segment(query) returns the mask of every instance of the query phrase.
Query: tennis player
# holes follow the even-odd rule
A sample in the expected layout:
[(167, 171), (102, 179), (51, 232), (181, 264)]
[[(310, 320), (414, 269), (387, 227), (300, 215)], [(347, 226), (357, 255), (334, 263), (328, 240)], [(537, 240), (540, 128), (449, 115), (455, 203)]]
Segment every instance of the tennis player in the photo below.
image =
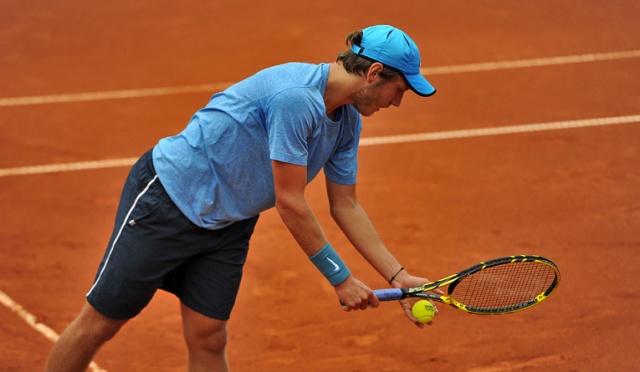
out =
[[(339, 54), (336, 62), (319, 64), (291, 63), (268, 68), (213, 96), (209, 103), (195, 114), (182, 133), (161, 140), (134, 165), (126, 181), (117, 213), (114, 230), (82, 311), (62, 334), (49, 356), (48, 371), (84, 371), (99, 348), (145, 307), (159, 288), (175, 294), (180, 300), (190, 371), (227, 371), (227, 323), (237, 295), (251, 235), (260, 213), (275, 206), (284, 223), (312, 263), (334, 288), (346, 311), (377, 307), (379, 303), (370, 288), (354, 277), (325, 236), (304, 196), (305, 187), (323, 169), (331, 214), (347, 238), (380, 275), (394, 287), (411, 287), (429, 282), (426, 278), (411, 276), (384, 246), (356, 196), (357, 154), (363, 116), (369, 116), (382, 108), (400, 105), (405, 92), (410, 89), (421, 96), (431, 96), (436, 90), (420, 73), (420, 53), (414, 41), (403, 31), (388, 25), (377, 25), (349, 34), (346, 41), (349, 49)], [(411, 303), (401, 301), (405, 314), (413, 322), (422, 327), (411, 314)]]

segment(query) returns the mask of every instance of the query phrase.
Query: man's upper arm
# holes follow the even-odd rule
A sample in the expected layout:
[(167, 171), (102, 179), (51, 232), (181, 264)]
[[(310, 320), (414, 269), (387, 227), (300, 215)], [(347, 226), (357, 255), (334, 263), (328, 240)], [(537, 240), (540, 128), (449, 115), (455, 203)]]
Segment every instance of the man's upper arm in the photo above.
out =
[(336, 211), (342, 208), (352, 208), (358, 204), (356, 196), (356, 189), (355, 184), (349, 185), (340, 184), (327, 179), (326, 184), (327, 192), (331, 209), (332, 211)]
[(307, 171), (307, 167), (274, 160), (273, 159), (272, 164), (274, 180), (274, 187), (277, 200), (282, 197), (303, 196), (306, 187)]

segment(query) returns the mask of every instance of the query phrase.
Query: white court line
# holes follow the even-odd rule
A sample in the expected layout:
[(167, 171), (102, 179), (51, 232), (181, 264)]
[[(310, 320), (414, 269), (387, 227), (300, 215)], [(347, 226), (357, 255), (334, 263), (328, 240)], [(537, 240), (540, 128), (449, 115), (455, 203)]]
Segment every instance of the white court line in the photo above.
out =
[[(27, 311), (20, 305), (2, 291), (0, 289), (0, 303), (15, 313), (30, 326), (51, 341), (55, 343), (59, 339), (59, 335), (45, 324), (38, 322), (35, 316)], [(96, 372), (105, 372), (107, 371), (99, 367), (96, 363), (92, 361), (89, 366), (90, 370)]]
[(38, 96), (4, 98), (0, 98), (0, 107), (5, 106), (38, 105), (36, 104), (61, 103), (91, 101), (114, 99), (121, 99), (171, 95), (178, 94), (222, 91), (233, 83), (220, 83), (218, 84), (207, 84), (191, 86), (175, 87), (168, 87), (110, 91), (69, 94)]
[(16, 175), (24, 175), (48, 173), (53, 173), (82, 170), (87, 170), (130, 166), (136, 162), (137, 158), (123, 158), (119, 159), (116, 159), (93, 161), (57, 164), (34, 166), (0, 169), (0, 177)]
[(423, 75), (432, 75), (456, 73), (484, 71), (507, 69), (521, 68), (569, 64), (633, 58), (640, 58), (640, 50), (626, 51), (603, 53), (568, 56), (541, 58), (532, 59), (482, 63), (459, 65), (424, 68), (420, 69)]
[[(640, 122), (640, 115), (624, 116), (555, 122), (474, 129), (437, 132), (364, 138), (360, 139), (360, 146), (365, 146), (426, 141), (475, 137), (530, 132), (600, 126)], [(8, 176), (50, 173), (107, 168), (131, 166), (138, 158), (123, 158), (118, 159), (46, 165), (21, 167), (0, 169), (0, 177)]]
[[(54, 95), (18, 97), (0, 98), (0, 107), (60, 103), (133, 98), (204, 92), (214, 92), (224, 90), (234, 83), (220, 83), (218, 84), (207, 84), (190, 86), (124, 90)], [(429, 76), (445, 74), (497, 70), (569, 64), (621, 59), (636, 58), (640, 57), (640, 50), (626, 51), (555, 57), (493, 62), (446, 66), (440, 66), (421, 68), (421, 74)]]
[(564, 129), (621, 124), (640, 122), (640, 115), (625, 116), (578, 120), (532, 124), (474, 129), (449, 131), (415, 134), (388, 136), (383, 137), (363, 138), (360, 142), (360, 146), (397, 143), (404, 143), (422, 141), (429, 141), (447, 139), (475, 137), (530, 132)]

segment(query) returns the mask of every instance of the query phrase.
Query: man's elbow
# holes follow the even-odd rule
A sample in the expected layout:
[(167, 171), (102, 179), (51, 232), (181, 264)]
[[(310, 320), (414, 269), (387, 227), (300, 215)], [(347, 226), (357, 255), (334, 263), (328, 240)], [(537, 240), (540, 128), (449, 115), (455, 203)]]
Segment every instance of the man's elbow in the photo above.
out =
[(349, 204), (331, 205), (330, 208), (330, 215), (335, 221), (339, 221), (346, 218), (350, 215), (359, 208), (357, 203), (347, 203)]
[(278, 213), (283, 217), (290, 216), (294, 216), (298, 215), (305, 202), (304, 199), (299, 198), (292, 195), (284, 194), (276, 196), (275, 207)]

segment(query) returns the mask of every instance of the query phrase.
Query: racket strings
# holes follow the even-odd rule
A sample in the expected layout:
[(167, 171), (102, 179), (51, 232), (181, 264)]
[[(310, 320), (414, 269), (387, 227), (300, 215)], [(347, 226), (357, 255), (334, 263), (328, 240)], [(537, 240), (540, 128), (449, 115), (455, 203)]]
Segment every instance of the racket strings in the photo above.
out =
[(539, 295), (545, 292), (554, 285), (556, 278), (556, 271), (549, 265), (533, 261), (521, 261), (489, 267), (463, 278), (452, 290), (451, 297), (460, 303), (471, 307), (488, 311), (499, 310), (516, 306), (521, 306), (525, 307)]

